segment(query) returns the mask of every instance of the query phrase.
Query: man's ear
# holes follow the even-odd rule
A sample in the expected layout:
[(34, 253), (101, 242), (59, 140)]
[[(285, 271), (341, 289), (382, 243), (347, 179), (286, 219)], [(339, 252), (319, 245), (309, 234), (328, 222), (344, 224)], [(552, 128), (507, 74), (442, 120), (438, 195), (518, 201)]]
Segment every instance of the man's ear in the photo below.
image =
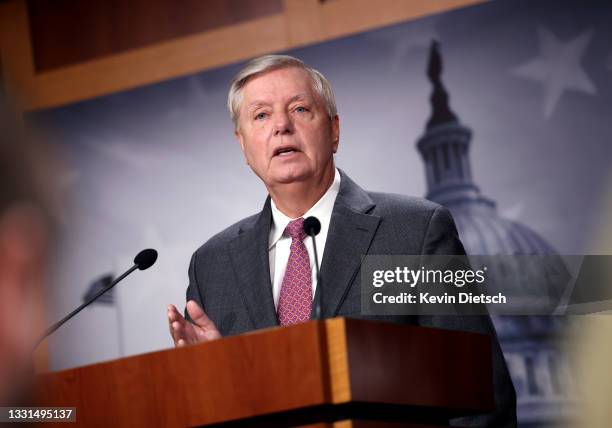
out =
[(339, 117), (340, 116), (336, 115), (331, 119), (331, 129), (332, 143), (333, 153), (336, 153), (338, 149), (339, 144), (340, 128), (339, 121)]

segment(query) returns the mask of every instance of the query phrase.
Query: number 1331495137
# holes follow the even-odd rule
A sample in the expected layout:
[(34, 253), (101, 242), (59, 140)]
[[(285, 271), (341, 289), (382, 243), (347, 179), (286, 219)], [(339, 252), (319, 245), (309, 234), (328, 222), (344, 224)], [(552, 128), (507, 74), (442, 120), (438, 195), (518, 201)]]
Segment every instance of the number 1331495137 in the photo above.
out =
[(40, 422), (49, 421), (76, 422), (76, 407), (0, 407), (0, 423), (13, 422)]

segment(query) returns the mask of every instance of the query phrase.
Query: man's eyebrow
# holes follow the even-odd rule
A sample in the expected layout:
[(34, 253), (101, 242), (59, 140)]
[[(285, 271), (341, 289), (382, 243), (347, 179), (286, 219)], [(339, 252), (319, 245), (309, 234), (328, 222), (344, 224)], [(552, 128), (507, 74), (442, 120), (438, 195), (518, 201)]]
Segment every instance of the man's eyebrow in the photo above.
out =
[(311, 98), (308, 94), (304, 93), (298, 93), (289, 99), (289, 103), (300, 100), (307, 100)]
[[(255, 99), (246, 106), (250, 109), (262, 106), (270, 105), (271, 104), (267, 101), (260, 99)], [(306, 93), (299, 93), (289, 98), (288, 103), (301, 100), (308, 100), (312, 98)]]
[(269, 105), (269, 103), (263, 100), (255, 100), (251, 102), (246, 106), (250, 109), (256, 107), (267, 105)]

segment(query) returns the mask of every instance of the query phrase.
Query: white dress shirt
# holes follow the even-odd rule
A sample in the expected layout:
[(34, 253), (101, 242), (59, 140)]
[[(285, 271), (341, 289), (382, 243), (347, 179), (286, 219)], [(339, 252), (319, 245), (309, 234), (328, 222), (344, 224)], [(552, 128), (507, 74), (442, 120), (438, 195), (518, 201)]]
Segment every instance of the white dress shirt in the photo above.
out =
[[(293, 220), (280, 211), (272, 199), (271, 204), (273, 223), (270, 230), (269, 241), (269, 260), (271, 280), (273, 288), (274, 303), (277, 308), (282, 283), (289, 257), (290, 251), (291, 237), (283, 234), (288, 222)], [(302, 216), (304, 219), (310, 216), (316, 217), (321, 222), (321, 232), (315, 236), (318, 255), (319, 268), (322, 261), (334, 204), (340, 188), (340, 174), (336, 168), (333, 182), (324, 195)], [(314, 267), (314, 252), (311, 237), (306, 237), (304, 241), (309, 256), (312, 276), (313, 299), (316, 289), (316, 271)]]

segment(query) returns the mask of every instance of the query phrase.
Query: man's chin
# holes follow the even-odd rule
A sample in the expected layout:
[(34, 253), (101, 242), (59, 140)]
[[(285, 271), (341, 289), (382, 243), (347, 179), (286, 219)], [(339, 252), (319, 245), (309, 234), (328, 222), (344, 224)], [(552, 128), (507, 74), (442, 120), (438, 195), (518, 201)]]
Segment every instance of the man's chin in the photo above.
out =
[(299, 169), (289, 169), (284, 171), (280, 171), (272, 175), (272, 181), (277, 184), (287, 184), (298, 183), (306, 181), (310, 179), (313, 175), (306, 171)]

